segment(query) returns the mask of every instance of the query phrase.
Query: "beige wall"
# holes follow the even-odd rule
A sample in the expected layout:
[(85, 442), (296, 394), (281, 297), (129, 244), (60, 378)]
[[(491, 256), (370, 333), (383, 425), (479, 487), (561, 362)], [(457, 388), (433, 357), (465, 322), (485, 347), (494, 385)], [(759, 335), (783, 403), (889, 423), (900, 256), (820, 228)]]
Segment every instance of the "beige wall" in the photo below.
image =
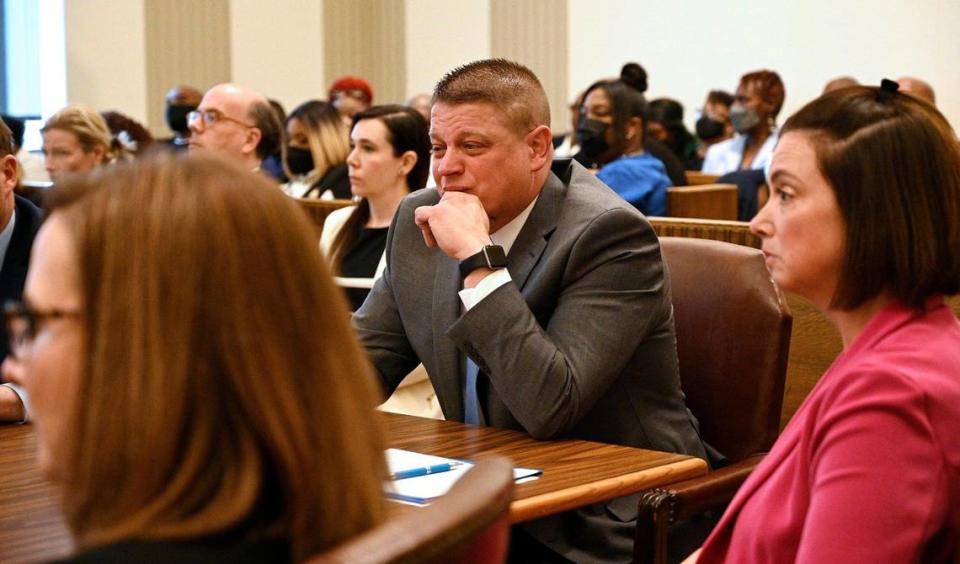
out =
[(166, 126), (164, 113), (166, 91), (177, 85), (189, 85), (202, 91), (217, 83), (229, 80), (231, 75), (229, 0), (206, 0), (199, 2), (192, 0), (145, 0), (146, 76), (146, 87), (148, 106), (148, 124), (153, 134), (158, 137), (167, 137), (173, 134)]
[(354, 75), (362, 77), (369, 82), (373, 91), (375, 104), (380, 104), (401, 102), (405, 98), (404, 88), (406, 61), (404, 20), (404, 0), (325, 0), (324, 14), (325, 76), (324, 84), (328, 85), (344, 75)]
[(406, 0), (406, 54), (407, 60), (406, 95), (431, 91), (444, 74), (458, 65), (489, 57), (491, 53), (490, 0), (473, 0), (462, 2), (451, 2), (447, 0)]
[(141, 121), (146, 121), (147, 105), (144, 27), (144, 0), (126, 0), (119, 2), (108, 0), (64, 0), (64, 25), (66, 64), (66, 86), (68, 103), (83, 103), (101, 110), (116, 110), (127, 114)]
[(627, 0), (570, 0), (570, 61), (569, 92), (577, 92), (599, 77), (617, 74), (624, 61), (638, 61), (650, 74), (648, 97), (668, 96), (680, 100), (687, 109), (687, 121), (710, 89), (721, 88), (733, 91), (741, 74), (764, 67), (778, 71), (786, 84), (787, 98), (779, 122), (820, 93), (825, 82), (838, 75), (851, 74), (862, 82), (877, 85), (881, 78), (912, 74), (930, 79), (938, 93), (938, 105), (955, 127), (960, 126), (960, 73), (955, 69), (960, 57), (960, 42), (955, 35), (960, 27), (960, 3), (952, 0), (808, 0), (802, 3), (785, 0), (742, 0), (722, 4), (711, 0), (683, 0), (674, 2), (644, 3)]
[(325, 96), (323, 41), (323, 0), (230, 0), (230, 20), (232, 81), (248, 86), (280, 101), (288, 111), (305, 100)]
[(565, 44), (567, 40), (567, 0), (491, 0), (491, 34), (492, 38), (491, 53), (493, 57), (502, 57), (522, 63), (537, 74), (546, 92), (551, 108), (552, 128), (561, 132), (569, 128), (568, 96), (567, 89), (568, 51), (556, 46)]
[[(818, 94), (826, 80), (841, 74), (852, 74), (862, 81), (876, 84), (880, 78), (914, 74), (930, 79), (937, 91), (939, 106), (955, 126), (960, 125), (960, 74), (955, 69), (960, 53), (954, 30), (960, 29), (960, 3), (950, 0), (810, 0), (802, 3), (783, 0), (743, 0), (718, 7), (714, 0), (682, 0), (652, 4), (623, 0), (567, 0), (568, 34), (551, 49), (568, 57), (565, 101), (598, 77), (616, 75), (622, 63), (634, 59), (646, 67), (650, 75), (649, 97), (668, 96), (679, 99), (688, 108), (688, 121), (710, 88), (734, 88), (741, 73), (762, 67), (778, 70), (786, 82), (787, 100), (781, 119)], [(115, 108), (146, 122), (157, 93), (148, 93), (145, 30), (145, 2), (159, 0), (64, 0), (68, 99), (106, 109)], [(229, 0), (231, 77), (280, 99), (288, 107), (325, 92), (323, 0)], [(393, 48), (403, 51), (402, 74), (391, 87), (398, 98), (429, 89), (453, 66), (492, 55), (491, 0), (452, 2), (448, 0), (378, 0), (396, 6), (401, 3), (402, 41)], [(548, 22), (530, 16), (530, 35), (541, 33)], [(566, 111), (554, 104), (554, 116)]]

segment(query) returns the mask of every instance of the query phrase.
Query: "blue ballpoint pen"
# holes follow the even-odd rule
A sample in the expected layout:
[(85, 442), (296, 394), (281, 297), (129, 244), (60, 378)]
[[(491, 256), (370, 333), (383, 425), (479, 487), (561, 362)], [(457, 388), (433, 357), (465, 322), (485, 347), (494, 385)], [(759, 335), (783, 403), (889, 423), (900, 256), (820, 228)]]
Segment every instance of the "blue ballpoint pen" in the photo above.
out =
[(423, 467), (399, 471), (390, 475), (391, 480), (399, 480), (439, 473), (446, 472), (464, 464), (464, 462), (454, 462), (444, 463)]

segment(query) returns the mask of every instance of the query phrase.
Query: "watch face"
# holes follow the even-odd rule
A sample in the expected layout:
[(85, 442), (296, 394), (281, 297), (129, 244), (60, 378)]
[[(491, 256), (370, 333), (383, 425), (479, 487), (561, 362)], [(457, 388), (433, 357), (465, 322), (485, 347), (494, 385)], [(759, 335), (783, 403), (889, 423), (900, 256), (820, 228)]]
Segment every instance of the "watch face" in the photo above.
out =
[(489, 267), (505, 267), (507, 264), (507, 258), (502, 247), (498, 245), (492, 245), (484, 247), (484, 252), (487, 258), (487, 263)]

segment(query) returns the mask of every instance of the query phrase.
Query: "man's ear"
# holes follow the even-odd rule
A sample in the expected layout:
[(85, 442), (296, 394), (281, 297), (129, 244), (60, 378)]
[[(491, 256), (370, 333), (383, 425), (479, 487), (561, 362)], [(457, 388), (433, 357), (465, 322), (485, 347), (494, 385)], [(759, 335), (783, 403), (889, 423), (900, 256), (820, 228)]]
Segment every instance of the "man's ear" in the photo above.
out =
[(255, 127), (252, 127), (247, 130), (245, 134), (245, 138), (243, 146), (241, 147), (241, 151), (245, 154), (255, 153), (258, 145), (262, 137), (262, 133), (260, 129)]
[(0, 159), (0, 196), (5, 196), (12, 192), (17, 185), (19, 180), (19, 171), (18, 162), (15, 156), (11, 155), (6, 155)]
[(401, 157), (401, 165), (403, 176), (407, 176), (416, 164), (418, 160), (417, 154), (411, 150), (407, 150)]
[(549, 167), (552, 160), (553, 139), (551, 129), (545, 125), (539, 125), (526, 136), (526, 142), (531, 152), (531, 170), (535, 172), (541, 170), (544, 166)]

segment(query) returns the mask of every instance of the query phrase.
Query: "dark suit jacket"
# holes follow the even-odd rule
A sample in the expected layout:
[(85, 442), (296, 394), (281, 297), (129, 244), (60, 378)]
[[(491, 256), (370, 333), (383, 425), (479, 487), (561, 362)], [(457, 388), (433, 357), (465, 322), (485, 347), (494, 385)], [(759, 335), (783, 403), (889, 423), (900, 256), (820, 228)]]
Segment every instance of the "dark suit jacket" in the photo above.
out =
[[(0, 306), (8, 300), (21, 300), (26, 275), (29, 267), (30, 254), (34, 237), (41, 221), (41, 211), (33, 203), (19, 195), (15, 195), (16, 225), (0, 271)], [(8, 343), (5, 328), (0, 333), (0, 361), (8, 354)]]
[[(643, 216), (577, 163), (557, 161), (538, 199), (508, 256), (511, 280), (463, 314), (458, 294), (461, 284), (457, 262), (436, 248), (427, 248), (413, 218), (415, 207), (438, 202), (437, 190), (421, 190), (402, 201), (387, 239), (386, 270), (353, 320), (389, 395), (418, 361), (424, 363), (447, 419), (463, 421), (464, 354), (471, 356), (484, 373), (478, 381), (478, 393), (486, 425), (522, 430), (539, 439), (577, 438), (705, 456), (695, 421), (686, 408), (679, 381), (669, 279), (656, 235)], [(636, 495), (526, 524), (524, 529), (555, 551), (575, 560), (618, 561), (631, 558)]]

